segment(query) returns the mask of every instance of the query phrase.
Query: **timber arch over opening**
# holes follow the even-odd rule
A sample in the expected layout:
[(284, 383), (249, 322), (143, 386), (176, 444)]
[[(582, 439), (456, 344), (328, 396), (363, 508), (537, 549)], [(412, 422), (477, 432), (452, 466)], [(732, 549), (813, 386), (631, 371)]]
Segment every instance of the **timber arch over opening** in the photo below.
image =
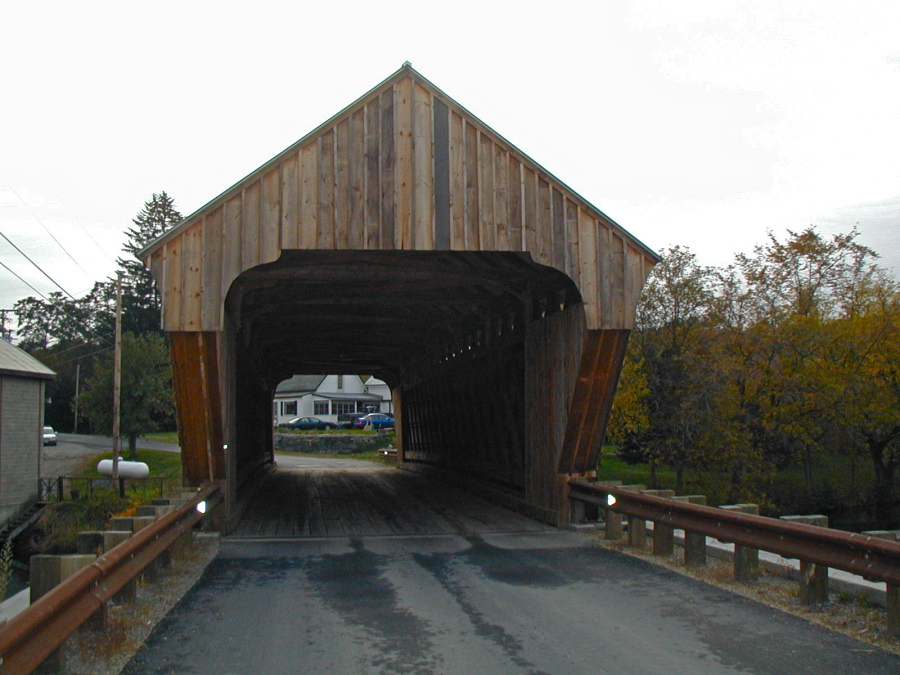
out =
[(272, 458), (271, 399), (277, 382), (296, 373), (374, 373), (391, 384), (399, 421), (400, 467), (465, 475), (543, 520), (556, 523), (566, 518), (565, 480), (594, 470), (639, 293), (657, 257), (648, 248), (444, 94), (407, 64), (383, 83), (153, 242), (139, 254), (160, 284), (164, 328), (170, 336), (185, 478), (191, 484), (227, 479), (229, 508), (233, 508), (239, 484)]

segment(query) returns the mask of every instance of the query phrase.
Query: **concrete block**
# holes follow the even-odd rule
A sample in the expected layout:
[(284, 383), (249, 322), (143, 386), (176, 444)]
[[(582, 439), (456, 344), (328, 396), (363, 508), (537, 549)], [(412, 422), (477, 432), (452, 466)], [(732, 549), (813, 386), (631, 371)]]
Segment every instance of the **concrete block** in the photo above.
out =
[(629, 516), (628, 527), (628, 546), (642, 551), (646, 549), (647, 535), (646, 521), (641, 518)]
[(632, 485), (621, 485), (620, 488), (624, 490), (634, 491), (641, 492), (646, 489), (646, 485), (638, 484), (634, 484)]
[(30, 560), (30, 595), (32, 604), (38, 599), (54, 588), (67, 578), (93, 562), (97, 556), (92, 554), (71, 554), (69, 555), (33, 555)]
[(829, 590), (828, 577), (828, 567), (800, 560), (800, 580), (801, 602), (806, 605), (820, 605), (828, 602), (828, 594)]
[(136, 515), (140, 517), (152, 517), (157, 519), (175, 508), (170, 505), (142, 505), (137, 507), (136, 511)]
[(664, 498), (670, 498), (675, 496), (675, 490), (657, 489), (652, 490), (644, 489), (640, 493), (650, 496), (654, 496)]
[(659, 556), (671, 556), (674, 551), (674, 531), (672, 527), (655, 522), (653, 532), (653, 554)]
[(734, 577), (736, 581), (748, 581), (752, 580), (757, 576), (759, 569), (759, 553), (758, 549), (746, 547), (735, 543), (733, 562), (734, 568)]
[[(103, 532), (104, 538), (104, 551), (108, 551), (132, 536), (132, 531), (116, 530), (111, 530)], [(113, 598), (114, 602), (122, 604), (132, 602), (136, 599), (137, 587), (136, 581), (132, 580), (121, 589)]]
[(104, 531), (83, 531), (76, 534), (76, 552), (79, 554), (90, 554), (99, 555), (103, 553), (104, 549)]
[(900, 540), (897, 535), (898, 531), (890, 530), (876, 530), (872, 531), (865, 531), (861, 534), (873, 537), (887, 540), (892, 541), (896, 541)]
[(701, 534), (690, 532), (685, 532), (684, 547), (685, 565), (689, 567), (696, 567), (705, 566), (707, 561), (706, 536)]
[(133, 532), (133, 517), (128, 517), (118, 516), (116, 517), (110, 518), (109, 524), (110, 530)]
[(606, 524), (605, 535), (605, 539), (610, 540), (618, 540), (622, 538), (623, 534), (622, 518), (621, 514), (610, 509), (606, 509), (604, 518)]
[(707, 502), (707, 498), (706, 495), (683, 495), (671, 497), (673, 500), (678, 502), (687, 503), (706, 506)]
[(137, 532), (146, 527), (153, 524), (156, 520), (156, 516), (136, 516), (132, 518), (132, 532)]

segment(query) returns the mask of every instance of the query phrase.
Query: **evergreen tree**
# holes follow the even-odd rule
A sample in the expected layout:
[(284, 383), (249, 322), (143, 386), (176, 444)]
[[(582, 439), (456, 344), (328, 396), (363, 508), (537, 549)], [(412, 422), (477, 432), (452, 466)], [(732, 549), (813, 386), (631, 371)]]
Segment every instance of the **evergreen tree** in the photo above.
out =
[(137, 259), (136, 254), (148, 244), (182, 220), (182, 216), (174, 206), (174, 200), (164, 191), (158, 194), (153, 194), (133, 220), (134, 226), (126, 230), (127, 239), (122, 249), (126, 255), (116, 260), (123, 273), (123, 330), (138, 335), (160, 332), (160, 297), (154, 280), (149, 270)]

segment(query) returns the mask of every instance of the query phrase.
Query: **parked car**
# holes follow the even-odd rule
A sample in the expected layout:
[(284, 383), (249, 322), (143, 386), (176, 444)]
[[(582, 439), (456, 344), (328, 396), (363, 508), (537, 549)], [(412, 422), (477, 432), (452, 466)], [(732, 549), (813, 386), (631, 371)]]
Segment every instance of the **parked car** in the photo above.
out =
[(43, 441), (43, 446), (57, 446), (57, 435), (54, 429), (50, 426), (44, 426), (42, 431)]
[(368, 426), (376, 430), (380, 429), (395, 428), (395, 420), (390, 414), (377, 412), (363, 415), (354, 421), (354, 427), (358, 429), (362, 429)]
[(324, 430), (333, 429), (338, 426), (331, 422), (321, 420), (314, 417), (299, 417), (293, 419), (286, 423), (280, 426), (290, 429), (307, 430)]
[(352, 429), (356, 420), (365, 415), (367, 413), (344, 413), (337, 416), (337, 426), (344, 429)]

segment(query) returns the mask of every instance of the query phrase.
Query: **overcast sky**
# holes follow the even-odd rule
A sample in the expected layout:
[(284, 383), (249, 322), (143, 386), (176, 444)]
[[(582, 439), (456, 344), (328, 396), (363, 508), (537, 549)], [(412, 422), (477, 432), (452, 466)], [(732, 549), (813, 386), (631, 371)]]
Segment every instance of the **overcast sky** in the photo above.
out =
[[(900, 272), (900, 2), (628, 0), (554, 3), (480, 2), (196, 2), (6, 2), (0, 29), (3, 92), (0, 107), (0, 232), (76, 298), (114, 271), (126, 226), (153, 192), (167, 191), (185, 217), (373, 87), (409, 60), (424, 76), (656, 251), (678, 243), (693, 249), (703, 263), (721, 265), (765, 240), (767, 229), (779, 236), (812, 225), (827, 233), (847, 231), (857, 223), (862, 241), (882, 254), (882, 264)], [(1, 237), (0, 261), (43, 294), (59, 289)], [(0, 309), (36, 292), (0, 265)]]

